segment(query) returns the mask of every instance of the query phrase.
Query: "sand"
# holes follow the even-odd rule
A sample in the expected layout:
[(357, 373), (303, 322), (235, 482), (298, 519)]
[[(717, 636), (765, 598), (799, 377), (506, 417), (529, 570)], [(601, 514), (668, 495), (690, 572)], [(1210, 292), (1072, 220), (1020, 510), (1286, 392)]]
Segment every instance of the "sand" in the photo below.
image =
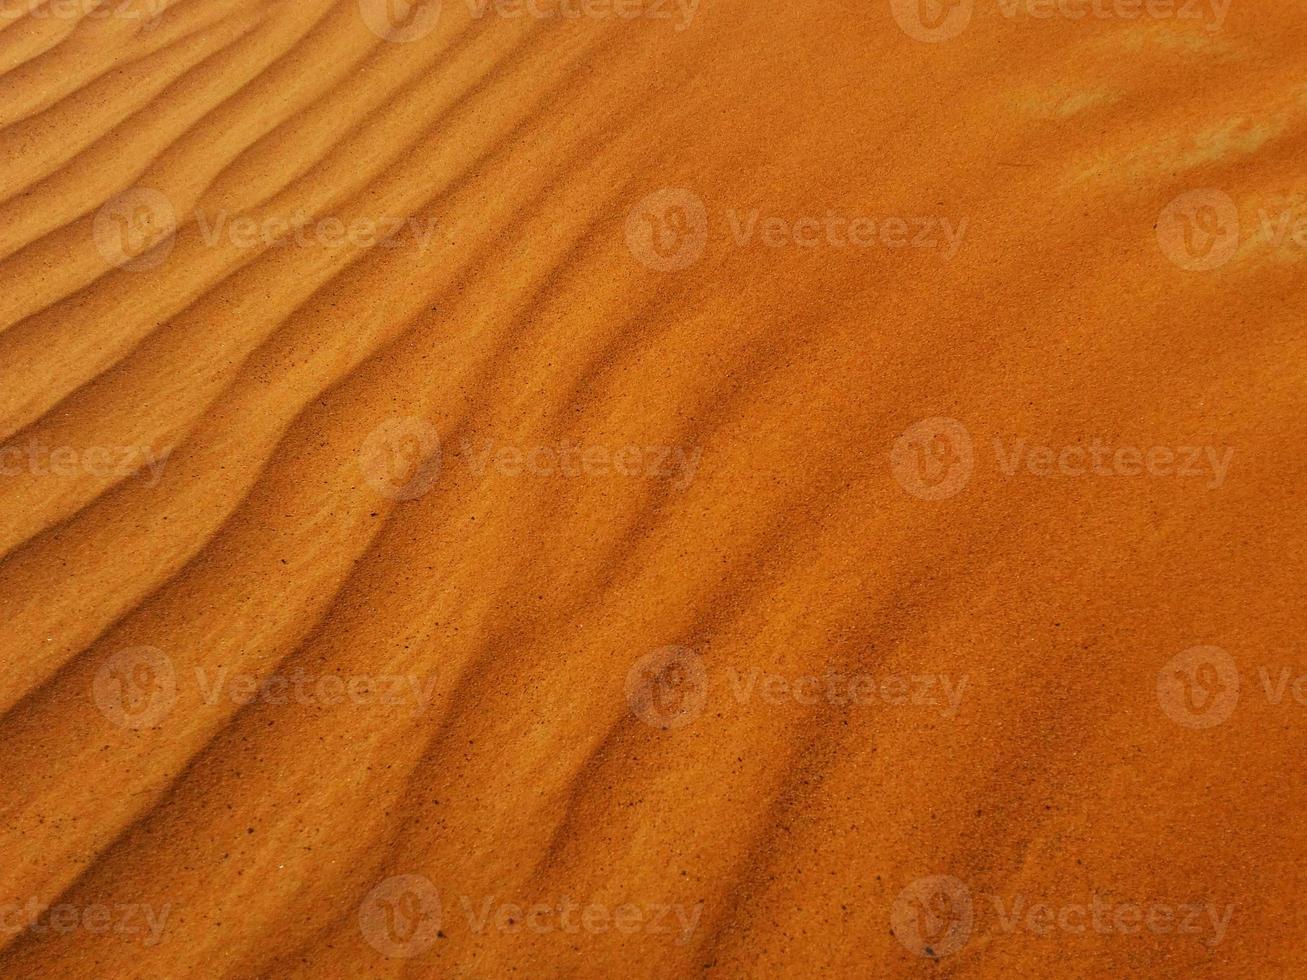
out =
[(407, 4), (404, 0), (9, 0), (0, 6), (0, 847), (0, 975), (8, 977), (1287, 977), (1301, 969), (1305, 718), (1302, 279), (1307, 248), (1302, 11), (1288, 3), (979, 0), (812, 4), (745, 0)]

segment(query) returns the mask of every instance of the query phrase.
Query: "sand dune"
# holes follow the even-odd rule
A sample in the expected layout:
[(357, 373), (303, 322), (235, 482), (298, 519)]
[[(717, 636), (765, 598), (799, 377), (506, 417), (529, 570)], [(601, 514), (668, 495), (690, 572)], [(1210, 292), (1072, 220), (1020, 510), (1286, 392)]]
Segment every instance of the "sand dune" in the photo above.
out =
[(0, 718), (0, 975), (18, 977), (1290, 976), (1299, 970), (1307, 844), (1298, 825), (1307, 687), (1303, 633), (1303, 304), (1307, 31), (1294, 5), (1068, 0), (784, 4), (767, 0), (427, 0), (5, 0), (0, 6)]

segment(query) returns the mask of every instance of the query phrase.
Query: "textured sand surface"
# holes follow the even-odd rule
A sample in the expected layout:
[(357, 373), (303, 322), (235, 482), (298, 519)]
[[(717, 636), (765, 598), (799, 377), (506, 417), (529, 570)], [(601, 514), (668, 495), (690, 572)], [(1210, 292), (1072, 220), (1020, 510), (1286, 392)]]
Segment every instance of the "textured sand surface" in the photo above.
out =
[(3, 977), (1239, 977), (1300, 975), (1307, 914), (1304, 418), (1307, 36), (1299, 3), (1177, 0), (568, 1), (418, 4), (395, 0), (7, 0), (0, 4), (0, 957)]

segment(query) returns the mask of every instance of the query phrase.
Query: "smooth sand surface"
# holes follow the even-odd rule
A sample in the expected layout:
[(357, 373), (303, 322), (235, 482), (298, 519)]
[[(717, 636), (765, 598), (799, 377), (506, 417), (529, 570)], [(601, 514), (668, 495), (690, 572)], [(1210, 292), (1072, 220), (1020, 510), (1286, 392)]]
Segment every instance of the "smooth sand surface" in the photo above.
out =
[(1136, 2), (655, 0), (538, 5), (279, 0), (5, 0), (0, 6), (0, 969), (4, 977), (1245, 977), (1301, 975), (1307, 855), (1304, 436), (1306, 32), (1297, 3)]

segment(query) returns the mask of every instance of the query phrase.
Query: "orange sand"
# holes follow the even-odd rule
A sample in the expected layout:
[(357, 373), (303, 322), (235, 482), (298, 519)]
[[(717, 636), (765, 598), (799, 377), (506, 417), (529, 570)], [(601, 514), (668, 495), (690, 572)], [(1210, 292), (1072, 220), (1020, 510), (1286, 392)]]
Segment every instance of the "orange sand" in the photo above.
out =
[(1299, 975), (1304, 929), (1304, 481), (1305, 29), (1298, 4), (1115, 0), (811, 3), (633, 0), (533, 7), (368, 0), (55, 0), (0, 4), (0, 823), (0, 975), (7, 977), (1242, 977)]

